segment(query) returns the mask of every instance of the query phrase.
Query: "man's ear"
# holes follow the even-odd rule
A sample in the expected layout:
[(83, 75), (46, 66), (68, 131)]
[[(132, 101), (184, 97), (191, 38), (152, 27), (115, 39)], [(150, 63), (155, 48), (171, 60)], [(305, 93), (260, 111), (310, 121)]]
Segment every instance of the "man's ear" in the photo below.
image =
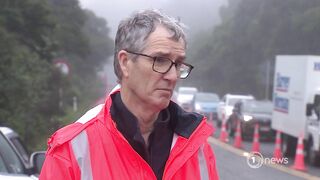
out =
[(123, 77), (127, 77), (129, 73), (128, 64), (129, 59), (128, 58), (128, 53), (124, 50), (120, 50), (118, 53), (118, 57), (119, 63), (122, 73)]

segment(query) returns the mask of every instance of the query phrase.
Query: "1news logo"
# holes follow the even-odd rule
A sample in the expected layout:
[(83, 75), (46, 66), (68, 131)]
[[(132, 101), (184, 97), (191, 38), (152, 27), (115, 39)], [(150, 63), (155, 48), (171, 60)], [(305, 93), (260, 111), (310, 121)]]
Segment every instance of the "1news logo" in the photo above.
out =
[(288, 164), (288, 158), (284, 157), (285, 158), (276, 159), (278, 158), (264, 158), (262, 154), (258, 152), (251, 152), (247, 157), (247, 162), (248, 166), (254, 169), (260, 168), (263, 164)]
[(256, 169), (261, 167), (263, 163), (263, 159), (264, 159), (261, 153), (257, 152), (251, 152), (247, 158), (247, 163), (249, 166), (250, 167)]

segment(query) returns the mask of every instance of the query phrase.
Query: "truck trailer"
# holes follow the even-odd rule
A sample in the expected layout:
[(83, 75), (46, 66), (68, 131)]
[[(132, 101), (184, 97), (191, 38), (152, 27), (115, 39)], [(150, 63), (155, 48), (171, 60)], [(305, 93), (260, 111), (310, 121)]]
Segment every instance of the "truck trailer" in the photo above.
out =
[(320, 162), (320, 127), (319, 123), (320, 107), (320, 56), (302, 55), (276, 55), (273, 95), (272, 129), (282, 132), (282, 144), (281, 146), (284, 156), (294, 156), (297, 144), (297, 140), (300, 136), (304, 136), (305, 154), (310, 163), (317, 166)]

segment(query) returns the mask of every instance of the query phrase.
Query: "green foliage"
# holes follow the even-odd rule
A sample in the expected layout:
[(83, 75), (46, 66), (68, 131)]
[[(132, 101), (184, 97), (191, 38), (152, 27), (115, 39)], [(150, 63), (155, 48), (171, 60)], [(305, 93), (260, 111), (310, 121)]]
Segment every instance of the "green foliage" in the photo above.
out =
[[(213, 31), (200, 35), (209, 37), (206, 40), (193, 42), (190, 49), (191, 59), (195, 59), (194, 64), (199, 70), (195, 70), (189, 81), (194, 83), (203, 90), (214, 91), (222, 95), (226, 93), (235, 93), (252, 94), (260, 98), (264, 98), (266, 86), (267, 64), (271, 63), (270, 75), (273, 72), (275, 55), (282, 54), (308, 54), (319, 55), (320, 36), (318, 36), (320, 25), (320, 2), (317, 0), (306, 1), (292, 0), (262, 0), (258, 1), (254, 0), (229, 0), (229, 6), (221, 8), (222, 22)], [(203, 81), (196, 81), (201, 78)], [(272, 76), (270, 83), (272, 85)]]
[[(43, 59), (43, 57), (50, 57), (50, 53), (46, 50), (50, 49), (50, 44), (48, 43), (50, 28), (52, 24), (49, 20), (49, 11), (40, 8), (46, 6), (40, 1), (13, 1), (0, 7), (0, 55), (1, 59), (0, 68), (0, 120), (0, 125), (4, 125), (9, 126), (17, 130), (23, 137), (23, 139), (28, 139), (28, 142), (35, 142), (33, 138), (37, 136), (37, 133), (41, 132), (41, 126), (37, 126), (46, 120), (43, 111), (45, 106), (50, 100), (49, 98), (53, 91), (49, 87), (48, 79), (52, 76), (51, 71), (51, 66), (48, 59)], [(36, 9), (40, 9), (34, 14), (30, 13)], [(46, 124), (50, 127), (50, 122)], [(44, 127), (43, 132), (48, 127)], [(34, 19), (36, 23), (31, 20)]]
[(9, 1), (3, 1), (7, 3), (0, 7), (0, 14), (1, 24), (5, 27), (8, 32), (15, 34), (16, 38), (19, 39), (19, 43), (24, 45), (43, 57), (50, 58), (50, 49), (52, 45), (49, 36), (50, 32), (53, 27), (53, 23), (50, 19), (49, 10), (46, 5), (45, 1), (37, 0), (29, 0), (25, 1), (15, 0), (11, 0)]
[[(0, 108), (0, 126), (9, 126), (17, 131), (32, 149), (44, 149), (47, 137), (60, 127), (75, 120), (81, 112), (72, 112), (73, 98), (77, 97), (80, 109), (88, 109), (98, 97), (102, 96), (104, 91), (103, 82), (98, 78), (97, 73), (111, 54), (112, 41), (108, 36), (109, 31), (106, 21), (95, 16), (92, 12), (81, 9), (77, 0), (46, 0), (12, 0), (0, 2)], [(69, 75), (63, 75), (54, 65), (55, 60), (63, 58), (70, 66), (71, 70)]]

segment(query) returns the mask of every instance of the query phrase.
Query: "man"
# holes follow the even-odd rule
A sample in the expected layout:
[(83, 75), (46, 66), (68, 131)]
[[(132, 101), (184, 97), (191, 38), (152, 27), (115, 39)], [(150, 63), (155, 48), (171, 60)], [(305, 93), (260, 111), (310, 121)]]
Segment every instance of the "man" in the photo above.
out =
[(205, 118), (198, 114), (185, 112), (180, 107), (170, 100), (175, 86), (178, 79), (187, 77), (194, 66), (185, 63), (186, 38), (179, 22), (155, 10), (145, 10), (137, 13), (120, 23), (115, 40), (114, 66), (121, 88), (116, 88), (109, 95), (105, 103), (96, 107), (89, 111), (75, 123), (57, 131), (48, 141), (49, 146), (40, 179), (117, 179), (124, 180), (131, 179), (138, 180), (147, 179), (218, 179), (215, 162), (215, 158), (209, 145), (207, 139), (214, 129), (206, 123)]

